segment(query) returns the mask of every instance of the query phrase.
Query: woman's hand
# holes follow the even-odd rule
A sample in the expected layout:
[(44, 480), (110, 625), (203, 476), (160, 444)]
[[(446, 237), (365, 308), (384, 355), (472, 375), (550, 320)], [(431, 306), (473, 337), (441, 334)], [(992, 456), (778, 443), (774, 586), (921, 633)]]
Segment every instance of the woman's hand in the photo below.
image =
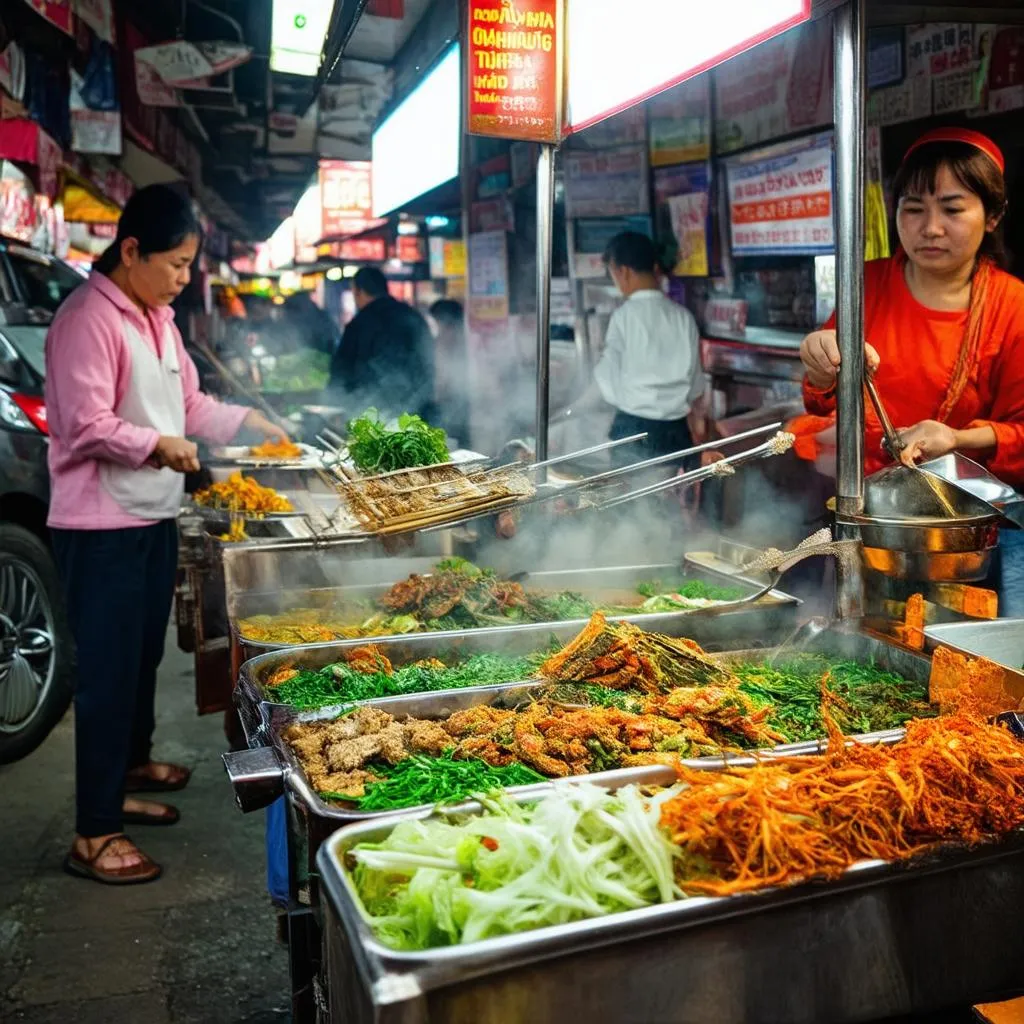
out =
[(251, 409), (243, 422), (244, 426), (255, 433), (261, 434), (264, 438), (277, 442), (284, 442), (289, 440), (289, 435), (284, 428), (270, 419), (257, 409)]
[[(805, 367), (808, 380), (813, 387), (827, 389), (834, 385), (841, 361), (836, 332), (832, 330), (824, 330), (811, 333), (803, 339), (800, 349), (800, 357)], [(881, 362), (878, 353), (871, 345), (865, 344), (865, 361), (868, 372), (873, 376)]]
[(959, 439), (957, 431), (942, 423), (932, 420), (925, 420), (912, 427), (899, 430), (898, 433), (905, 446), (899, 459), (906, 465), (911, 466), (917, 463), (939, 458), (959, 448)]
[(169, 468), (179, 473), (198, 472), (200, 468), (197, 445), (185, 438), (170, 436), (161, 436), (158, 441), (149, 461), (158, 468)]

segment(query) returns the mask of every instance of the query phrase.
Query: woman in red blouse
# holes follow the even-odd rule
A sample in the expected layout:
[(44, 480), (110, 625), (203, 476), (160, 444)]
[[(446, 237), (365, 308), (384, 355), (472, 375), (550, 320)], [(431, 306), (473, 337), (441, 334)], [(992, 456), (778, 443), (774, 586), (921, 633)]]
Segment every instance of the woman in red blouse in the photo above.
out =
[[(999, 229), (1006, 207), (1003, 153), (983, 134), (963, 129), (937, 129), (922, 136), (908, 151), (894, 181), (897, 227), (901, 248), (894, 257), (868, 263), (865, 276), (865, 358), (892, 421), (906, 443), (905, 461), (924, 461), (957, 450), (986, 465), (997, 476), (1016, 487), (1024, 487), (1024, 284), (1003, 270)], [(800, 354), (805, 367), (803, 390), (807, 412), (822, 417), (834, 414), (836, 378), (841, 363), (833, 319), (803, 340)], [(881, 427), (871, 407), (866, 408), (866, 473), (874, 472), (889, 460), (881, 445)]]

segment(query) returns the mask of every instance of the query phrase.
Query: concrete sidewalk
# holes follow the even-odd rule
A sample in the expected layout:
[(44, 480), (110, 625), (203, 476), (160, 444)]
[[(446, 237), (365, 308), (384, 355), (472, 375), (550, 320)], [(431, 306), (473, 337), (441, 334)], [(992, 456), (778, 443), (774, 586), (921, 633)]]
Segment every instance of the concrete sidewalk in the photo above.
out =
[(188, 789), (169, 798), (182, 812), (182, 822), (171, 828), (135, 828), (129, 834), (166, 869), (163, 878), (150, 885), (118, 889), (68, 877), (60, 870), (73, 827), (73, 733), (70, 713), (33, 756), (13, 766), (0, 767), (0, 1020), (6, 1024), (265, 1024), (289, 1020), (286, 951), (275, 942), (275, 916), (266, 894), (262, 813), (244, 817), (236, 808), (219, 756), (226, 748), (220, 715), (199, 719), (194, 712), (192, 658), (177, 651), (170, 635), (159, 686), (155, 757), (193, 766), (194, 776)]

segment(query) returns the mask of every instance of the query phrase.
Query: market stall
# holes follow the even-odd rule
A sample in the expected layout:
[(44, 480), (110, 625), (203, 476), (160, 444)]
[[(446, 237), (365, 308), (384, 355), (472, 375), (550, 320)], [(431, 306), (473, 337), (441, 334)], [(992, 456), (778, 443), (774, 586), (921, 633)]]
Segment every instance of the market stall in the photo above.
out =
[[(903, 490), (888, 505), (864, 478), (863, 310), (865, 79), (865, 2), (778, 5), (776, 30), (812, 16), (832, 28), (834, 60), (836, 302), (844, 371), (839, 380), (836, 535), (837, 618), (789, 637), (784, 618), (793, 605), (779, 592), (765, 606), (741, 608), (742, 594), (718, 607), (647, 616), (608, 606), (609, 594), (589, 593), (591, 624), (557, 618), (458, 631), (417, 627), (411, 638), (363, 631), (312, 647), (301, 630), (285, 645), (250, 628), (350, 628), (354, 622), (285, 621), (314, 596), (309, 588), (287, 594), (290, 565), (269, 546), (239, 552), (239, 565), (259, 558), (270, 584), (238, 599), (235, 615), (239, 647), (276, 646), (242, 668), (238, 696), (251, 748), (228, 763), (242, 808), (256, 809), (283, 792), (289, 797), (292, 901), (303, 918), (293, 951), (295, 1005), (300, 1016), (316, 991), (323, 1018), (340, 1021), (554, 1019), (567, 1011), (627, 1020), (856, 1021), (934, 1010), (1009, 991), (1022, 985), (1012, 911), (1018, 891), (1022, 786), (1017, 717), (997, 726), (962, 717), (935, 686), (935, 663), (925, 650), (923, 605), (982, 618), (995, 614), (975, 592), (1000, 513), (964, 507), (910, 508)], [(555, 782), (492, 773), (477, 787), (509, 787), (531, 826), (550, 800), (549, 828), (585, 798), (609, 816), (633, 806), (631, 827), (665, 845), (657, 813), (683, 835), (688, 817), (665, 818), (669, 804), (779, 772), (841, 788), (844, 767), (873, 786), (885, 775), (916, 815), (940, 772), (927, 754), (965, 735), (976, 761), (957, 764), (950, 805), (921, 811), (916, 832), (892, 825), (899, 799), (864, 808), (865, 830), (888, 841), (848, 842), (844, 858), (824, 864), (787, 841), (763, 846), (721, 876), (701, 846), (697, 863), (678, 864), (662, 844), (666, 867), (640, 898), (623, 895), (623, 875), (599, 852), (587, 863), (608, 889), (550, 888), (538, 897), (517, 882), (540, 852), (487, 876), (486, 855), (503, 856), (509, 812), (493, 802), (431, 811), (433, 803), (458, 804), (470, 791), (423, 789), (429, 776), (481, 760), (495, 772), (528, 766)], [(561, 138), (561, 74), (532, 81), (535, 121), (468, 104), (472, 125), (539, 142), (537, 453), (542, 462), (547, 439), (550, 264), (554, 146)], [(800, 701), (792, 690), (753, 705), (749, 672), (785, 669), (793, 658), (812, 658), (815, 718), (802, 733), (783, 727)], [(649, 81), (616, 84), (609, 75), (568, 122), (582, 128), (676, 80), (679, 54), (667, 75), (652, 56)], [(864, 678), (877, 698), (881, 670), (902, 711), (901, 723), (873, 717), (842, 672)], [(1007, 782), (1005, 818), (965, 821), (962, 807), (998, 777)], [(325, 606), (385, 600), (414, 577), (342, 591), (323, 587)], [(531, 3), (537, 29), (555, 33), (546, 52), (559, 54), (563, 5)], [(474, 33), (473, 11), (486, 23), (500, 19), (501, 4), (470, 4), (472, 54), (504, 48)], [(510, 886), (508, 910), (469, 934), (464, 911), (504, 900)], [(987, 712), (1006, 712), (1022, 677), (1010, 665)], [(902, 618), (903, 633), (885, 639), (867, 629), (877, 608)], [(693, 60), (692, 75), (757, 40), (734, 40)], [(581, 774), (623, 797), (576, 796), (565, 780)], [(618, 592), (637, 585), (637, 570), (590, 568)], [(653, 713), (678, 722), (695, 713), (701, 728), (676, 741), (675, 727), (642, 720)], [(943, 680), (970, 680), (977, 663), (942, 657)], [(717, 711), (724, 688), (732, 711), (728, 739), (708, 727)], [(570, 50), (585, 70), (589, 25), (575, 36), (569, 19)], [(566, 912), (532, 917), (516, 895)], [(820, 817), (789, 805), (784, 812), (813, 830)], [(594, 825), (563, 849), (589, 854)], [(929, 781), (911, 795), (902, 789), (903, 769)], [(752, 627), (764, 651), (742, 652)], [(615, 828), (602, 839), (618, 850), (625, 828)], [(491, 656), (500, 682), (472, 660)], [(579, 574), (552, 583), (584, 590)], [(625, 733), (593, 733), (597, 719)], [(747, 570), (780, 563), (740, 558)], [(740, 653), (709, 655), (694, 642)], [(359, 824), (358, 819), (395, 811), (399, 816)], [(554, 835), (541, 834), (538, 848), (556, 848)], [(975, 842), (968, 850), (949, 843), (965, 836)], [(680, 773), (690, 789), (671, 789)]]

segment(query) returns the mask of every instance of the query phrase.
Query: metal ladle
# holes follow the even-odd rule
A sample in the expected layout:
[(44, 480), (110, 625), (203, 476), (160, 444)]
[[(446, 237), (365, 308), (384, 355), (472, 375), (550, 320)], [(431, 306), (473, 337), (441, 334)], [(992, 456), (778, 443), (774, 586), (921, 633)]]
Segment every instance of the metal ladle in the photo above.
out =
[(872, 377), (865, 368), (864, 379), (864, 386), (882, 427), (883, 433), (883, 446), (896, 461), (908, 467), (924, 480), (941, 505), (947, 518), (955, 518), (957, 513), (952, 503), (933, 477), (920, 471), (915, 464), (904, 462), (902, 457), (907, 445), (892, 425)]

